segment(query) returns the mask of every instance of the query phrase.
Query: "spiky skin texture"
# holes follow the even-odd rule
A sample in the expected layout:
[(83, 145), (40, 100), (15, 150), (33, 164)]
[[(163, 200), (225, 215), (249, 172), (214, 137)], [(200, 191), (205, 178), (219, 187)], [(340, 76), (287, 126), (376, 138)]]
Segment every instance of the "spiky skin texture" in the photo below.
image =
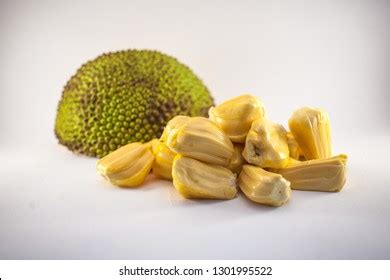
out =
[(154, 138), (159, 138), (167, 122), (176, 115), (201, 116), (207, 116), (208, 108), (213, 105), (213, 100), (208, 90), (199, 78), (186, 66), (180, 63), (174, 58), (156, 51), (144, 50), (128, 50), (104, 54), (81, 66), (76, 73), (68, 82), (64, 88), (58, 107), (55, 128), (55, 133), (60, 143), (64, 145), (74, 152), (92, 156), (102, 157), (124, 145), (133, 142), (146, 142)]

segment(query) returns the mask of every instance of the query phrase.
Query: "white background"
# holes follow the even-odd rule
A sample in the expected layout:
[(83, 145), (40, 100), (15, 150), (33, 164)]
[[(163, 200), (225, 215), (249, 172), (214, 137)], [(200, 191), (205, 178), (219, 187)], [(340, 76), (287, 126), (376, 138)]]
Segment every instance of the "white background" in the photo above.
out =
[[(390, 81), (389, 77), (390, 67), (390, 3), (385, 1), (205, 1), (22, 1), (0, 1), (0, 259), (61, 259), (65, 258), (112, 259), (220, 258), (225, 259), (341, 259), (390, 258), (390, 180), (388, 162), (390, 155)], [(112, 187), (95, 172), (96, 159), (75, 155), (58, 144), (53, 133), (56, 110), (63, 86), (81, 64), (104, 52), (129, 48), (145, 48), (159, 50), (174, 56), (189, 66), (202, 78), (218, 102), (247, 91), (262, 98), (271, 119), (285, 124), (293, 109), (307, 105), (325, 108), (331, 116), (335, 154), (342, 152), (349, 155), (349, 172), (346, 186), (340, 193), (294, 192), (291, 201), (283, 207), (271, 208), (251, 203), (242, 196), (230, 201), (193, 201), (181, 199), (170, 182), (150, 179), (144, 187), (129, 190)]]

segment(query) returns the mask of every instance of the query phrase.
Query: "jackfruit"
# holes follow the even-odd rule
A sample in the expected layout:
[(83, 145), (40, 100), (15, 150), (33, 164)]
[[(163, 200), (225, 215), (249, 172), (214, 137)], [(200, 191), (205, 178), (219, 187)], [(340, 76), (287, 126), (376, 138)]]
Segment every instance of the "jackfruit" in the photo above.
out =
[(289, 120), (289, 127), (297, 142), (306, 160), (317, 159), (323, 159), (331, 157), (332, 155), (331, 133), (329, 115), (323, 110), (305, 107), (295, 111)]
[(287, 138), (287, 142), (289, 150), (289, 154), (291, 158), (299, 160), (301, 154), (299, 146), (297, 142), (291, 132), (287, 132), (286, 136)]
[(149, 144), (137, 142), (135, 143), (128, 144), (105, 156), (97, 162), (97, 170), (108, 180), (114, 184), (123, 187), (135, 187), (141, 185), (144, 181), (147, 175), (149, 174), (153, 164), (154, 158)]
[(168, 140), (168, 136), (171, 132), (172, 130), (177, 129), (185, 125), (191, 118), (187, 116), (183, 116), (179, 115), (180, 116), (176, 116), (170, 120), (168, 122), (164, 129), (162, 134), (160, 138), (160, 141), (166, 142)]
[(340, 191), (344, 185), (346, 180), (346, 174), (347, 156), (343, 154), (337, 156), (325, 159), (319, 159), (304, 161), (290, 160), (289, 164), (287, 167), (280, 169), (272, 169), (272, 171), (282, 175), (285, 178), (291, 182), (291, 188), (296, 190), (319, 191), (328, 191), (326, 192)]
[(263, 118), (253, 122), (250, 130), (247, 136), (243, 156), (247, 162), (260, 167), (267, 168), (280, 168), (287, 165), (289, 157), (289, 150), (287, 142), (286, 131), (281, 125), (273, 123), (267, 119)]
[(257, 120), (264, 117), (264, 108), (260, 99), (251, 95), (242, 95), (226, 101), (215, 107), (211, 107), (209, 111), (209, 118), (215, 122), (228, 136), (232, 142), (241, 143), (245, 143), (246, 136), (251, 127), (253, 121)]
[(233, 155), (231, 159), (230, 164), (226, 167), (234, 173), (238, 175), (239, 175), (242, 169), (242, 166), (247, 163), (246, 162), (242, 155), (243, 149), (244, 149), (244, 145), (236, 143), (234, 145), (234, 150)]
[(64, 88), (58, 107), (55, 125), (55, 133), (60, 143), (64, 145), (74, 152), (92, 156), (102, 157), (122, 146), (132, 142), (146, 142), (154, 138), (159, 138), (167, 122), (175, 115), (206, 116), (209, 109), (213, 104), (213, 100), (204, 84), (188, 67), (182, 64), (174, 58), (156, 51), (144, 50), (127, 50), (104, 54), (81, 66), (68, 82)]
[(222, 130), (212, 121), (203, 117), (193, 117), (186, 124), (177, 129), (173, 129), (169, 134), (167, 142), (167, 146), (176, 153), (202, 161), (223, 166), (228, 166), (233, 155), (234, 150), (232, 143)]
[(174, 186), (180, 194), (186, 198), (220, 199), (232, 199), (237, 196), (236, 179), (236, 175), (232, 173), (229, 169), (220, 166), (209, 164), (190, 158), (179, 155), (177, 155), (174, 160), (172, 173)]
[(290, 197), (291, 193), (290, 182), (283, 178), (281, 175), (265, 171), (265, 170), (259, 167), (250, 165), (244, 165), (238, 179), (238, 184), (240, 188), (247, 197), (251, 200), (258, 203), (271, 206), (280, 206), (288, 201)]
[(160, 143), (157, 147), (154, 154), (155, 156), (155, 160), (153, 166), (153, 173), (156, 177), (165, 179), (170, 180), (172, 180), (172, 171), (173, 161), (176, 155), (176, 153), (172, 152), (166, 145), (166, 143), (162, 142), (160, 142)]
[(156, 138), (152, 140), (146, 143), (146, 144), (150, 145), (153, 155), (156, 155), (157, 151), (157, 150), (159, 146), (162, 142), (158, 139)]

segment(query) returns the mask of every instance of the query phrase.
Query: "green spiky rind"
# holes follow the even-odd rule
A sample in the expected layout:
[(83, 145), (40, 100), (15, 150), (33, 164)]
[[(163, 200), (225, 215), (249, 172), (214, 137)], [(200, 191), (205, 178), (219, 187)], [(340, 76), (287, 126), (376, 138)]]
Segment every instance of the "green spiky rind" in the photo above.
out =
[(72, 151), (91, 156), (101, 157), (128, 143), (140, 141), (145, 142), (155, 138), (159, 138), (167, 122), (176, 115), (201, 116), (207, 116), (208, 108), (213, 105), (213, 100), (208, 90), (202, 82), (190, 69), (173, 58), (156, 51), (144, 50), (128, 50), (104, 54), (81, 66), (76, 73), (68, 82), (64, 88), (58, 107), (55, 125), (55, 133), (60, 143), (66, 146)]

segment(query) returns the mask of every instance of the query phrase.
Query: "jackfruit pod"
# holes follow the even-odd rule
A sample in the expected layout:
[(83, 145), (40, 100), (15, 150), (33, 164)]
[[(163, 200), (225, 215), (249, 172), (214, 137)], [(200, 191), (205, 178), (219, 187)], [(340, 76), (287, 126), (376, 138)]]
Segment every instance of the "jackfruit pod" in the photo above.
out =
[(287, 132), (286, 136), (287, 138), (287, 142), (289, 150), (289, 154), (291, 158), (296, 159), (298, 160), (300, 157), (300, 150), (299, 146), (292, 133), (291, 132)]
[(289, 127), (299, 146), (306, 160), (317, 159), (331, 158), (332, 154), (331, 133), (330, 122), (328, 114), (323, 110), (305, 107), (295, 111), (289, 120)]
[(264, 115), (264, 108), (260, 99), (254, 96), (248, 94), (246, 95), (242, 95), (226, 101), (215, 107), (211, 107), (209, 110), (209, 118), (215, 122), (226, 134), (232, 142), (239, 143), (245, 143), (246, 136), (251, 126), (252, 122), (263, 117)]
[(225, 134), (215, 123), (208, 119), (203, 117), (193, 117), (186, 124), (179, 128), (172, 130), (169, 134), (167, 145), (170, 149), (176, 153), (202, 161), (223, 166), (228, 166), (233, 155), (234, 150), (232, 142), (229, 139)]
[(143, 144), (139, 142), (135, 142), (124, 146), (105, 156), (97, 162), (97, 170), (108, 180), (114, 184), (123, 187), (134, 187), (142, 184), (152, 168), (154, 157), (151, 150), (151, 146), (147, 143)]
[(155, 158), (155, 160), (153, 166), (153, 173), (156, 177), (165, 179), (170, 180), (172, 180), (172, 168), (174, 157), (177, 155), (169, 149), (164, 142), (160, 142), (160, 143), (156, 149)]
[(281, 125), (273, 123), (267, 119), (263, 118), (254, 122), (253, 123), (246, 139), (245, 147), (243, 152), (243, 156), (247, 162), (260, 167), (267, 168), (280, 168), (287, 165), (289, 156), (289, 150), (287, 142), (286, 131)]
[(190, 158), (179, 155), (177, 155), (174, 160), (172, 172), (173, 178), (173, 184), (179, 193), (186, 198), (220, 199), (231, 199), (235, 198), (237, 194), (236, 181), (236, 175), (232, 173), (229, 169), (220, 166), (209, 164)]
[(242, 155), (243, 149), (244, 149), (244, 145), (236, 143), (234, 145), (234, 150), (233, 155), (230, 162), (229, 166), (227, 168), (237, 175), (239, 175), (242, 169), (242, 166), (247, 163), (246, 162)]
[(168, 137), (168, 136), (172, 130), (177, 129), (181, 127), (187, 123), (191, 118), (192, 117), (179, 115), (174, 117), (169, 121), (168, 121), (167, 125), (166, 125), (160, 138), (160, 141), (165, 142), (167, 141)]
[(341, 153), (340, 155), (326, 159), (319, 159), (304, 161), (291, 160), (288, 166), (282, 169), (273, 169), (272, 171), (282, 175), (285, 178), (291, 182), (291, 188), (296, 190), (317, 191), (328, 191), (326, 192), (340, 191), (344, 185), (346, 180), (346, 174), (347, 156)]
[(240, 188), (247, 197), (251, 200), (258, 203), (271, 206), (280, 206), (288, 201), (291, 195), (290, 182), (283, 178), (281, 175), (265, 171), (265, 170), (259, 167), (250, 165), (244, 165), (238, 179), (238, 184)]
[(145, 144), (151, 145), (150, 146), (150, 147), (152, 151), (153, 155), (156, 155), (157, 149), (162, 142), (158, 139), (155, 138)]

